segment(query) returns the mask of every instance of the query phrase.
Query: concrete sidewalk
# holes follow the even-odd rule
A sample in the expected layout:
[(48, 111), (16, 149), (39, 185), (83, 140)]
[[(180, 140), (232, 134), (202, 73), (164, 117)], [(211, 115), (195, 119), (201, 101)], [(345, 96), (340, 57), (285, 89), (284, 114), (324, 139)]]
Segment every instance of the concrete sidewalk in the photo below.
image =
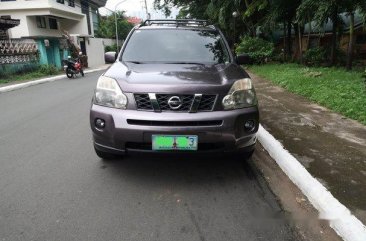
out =
[(262, 125), (277, 139), (303, 164), (305, 168), (325, 186), (342, 203), (346, 206), (364, 223), (366, 222), (366, 127), (358, 122), (348, 119), (323, 107), (315, 104), (304, 98), (291, 93), (259, 77), (252, 73), (250, 73), (257, 91), (260, 108), (260, 117)]
[[(0, 84), (0, 93), (5, 92), (11, 91), (31, 86), (48, 82), (50, 82), (61, 79), (67, 78), (65, 74), (59, 74), (61, 75), (56, 75), (48, 77), (46, 77), (30, 80), (16, 81), (3, 84)], [(84, 70), (85, 75), (86, 74), (90, 73), (107, 69), (110, 65), (111, 64), (106, 64), (95, 68), (88, 68)]]

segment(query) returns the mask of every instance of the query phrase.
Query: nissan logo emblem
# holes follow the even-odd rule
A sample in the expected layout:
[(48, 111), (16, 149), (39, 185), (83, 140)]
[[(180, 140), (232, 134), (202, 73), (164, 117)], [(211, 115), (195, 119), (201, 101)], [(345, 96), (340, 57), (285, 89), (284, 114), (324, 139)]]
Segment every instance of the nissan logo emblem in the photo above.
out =
[(179, 109), (182, 105), (182, 102), (179, 96), (173, 96), (168, 99), (168, 104), (171, 109), (175, 110)]

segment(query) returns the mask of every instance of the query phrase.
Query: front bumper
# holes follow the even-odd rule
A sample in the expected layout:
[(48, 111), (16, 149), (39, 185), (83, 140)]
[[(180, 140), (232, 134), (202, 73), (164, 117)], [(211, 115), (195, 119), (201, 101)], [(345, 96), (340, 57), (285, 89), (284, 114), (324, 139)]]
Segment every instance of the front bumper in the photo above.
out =
[[(163, 151), (153, 151), (151, 147), (152, 134), (189, 135), (198, 135), (198, 151), (193, 152), (235, 152), (239, 151), (248, 152), (252, 151), (256, 142), (256, 133), (258, 129), (259, 119), (258, 108), (256, 107), (226, 111), (218, 111), (191, 113), (165, 112), (158, 113), (154, 112), (130, 110), (123, 110), (94, 105), (93, 103), (90, 113), (90, 122), (93, 133), (94, 146), (98, 150), (115, 154), (121, 154), (133, 152), (156, 152), (160, 153)], [(244, 123), (248, 120), (253, 120), (255, 123), (255, 128), (250, 131), (245, 130)], [(98, 118), (104, 120), (105, 124), (105, 128), (97, 128), (94, 121)], [(186, 150), (181, 152), (187, 153)]]

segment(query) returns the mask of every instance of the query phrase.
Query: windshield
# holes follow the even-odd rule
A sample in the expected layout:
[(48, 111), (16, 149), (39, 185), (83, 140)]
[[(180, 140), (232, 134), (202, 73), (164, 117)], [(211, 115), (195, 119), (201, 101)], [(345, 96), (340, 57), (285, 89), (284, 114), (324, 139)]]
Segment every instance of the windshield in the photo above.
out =
[(220, 63), (225, 63), (229, 62), (229, 54), (220, 35), (217, 31), (205, 30), (169, 29), (155, 29), (151, 30), (136, 30), (129, 39), (122, 56), (122, 61), (141, 63), (151, 62), (162, 63), (209, 63), (213, 64)]

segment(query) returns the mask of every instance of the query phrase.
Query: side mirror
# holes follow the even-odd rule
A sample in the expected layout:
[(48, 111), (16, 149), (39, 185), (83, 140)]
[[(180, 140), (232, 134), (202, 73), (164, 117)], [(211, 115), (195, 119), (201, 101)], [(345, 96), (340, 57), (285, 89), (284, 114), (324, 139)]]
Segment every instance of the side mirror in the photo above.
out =
[(117, 57), (117, 52), (113, 51), (109, 51), (111, 52), (106, 52), (104, 56), (105, 56), (105, 62), (108, 63), (114, 63), (116, 61)]
[(237, 56), (236, 57), (236, 63), (239, 65), (252, 64), (252, 60), (250, 56), (247, 54), (241, 54)]

